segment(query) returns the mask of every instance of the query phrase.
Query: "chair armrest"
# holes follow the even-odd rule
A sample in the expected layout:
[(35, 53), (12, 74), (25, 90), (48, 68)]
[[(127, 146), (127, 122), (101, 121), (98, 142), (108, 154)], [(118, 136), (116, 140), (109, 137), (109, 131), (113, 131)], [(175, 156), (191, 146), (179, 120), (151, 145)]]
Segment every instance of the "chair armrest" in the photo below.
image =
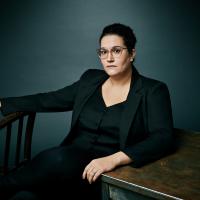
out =
[(29, 112), (14, 112), (16, 113), (12, 113), (4, 117), (0, 120), (0, 129), (2, 129), (8, 125), (9, 124), (17, 120), (21, 117), (29, 114), (27, 113)]

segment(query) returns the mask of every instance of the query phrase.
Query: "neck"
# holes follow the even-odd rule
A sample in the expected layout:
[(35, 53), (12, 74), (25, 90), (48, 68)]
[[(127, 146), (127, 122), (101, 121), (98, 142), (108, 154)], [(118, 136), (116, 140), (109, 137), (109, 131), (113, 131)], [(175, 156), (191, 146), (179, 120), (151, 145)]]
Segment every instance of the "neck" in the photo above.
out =
[(112, 86), (123, 86), (127, 84), (130, 84), (132, 75), (132, 66), (130, 69), (126, 71), (119, 75), (115, 76), (110, 76), (109, 79)]

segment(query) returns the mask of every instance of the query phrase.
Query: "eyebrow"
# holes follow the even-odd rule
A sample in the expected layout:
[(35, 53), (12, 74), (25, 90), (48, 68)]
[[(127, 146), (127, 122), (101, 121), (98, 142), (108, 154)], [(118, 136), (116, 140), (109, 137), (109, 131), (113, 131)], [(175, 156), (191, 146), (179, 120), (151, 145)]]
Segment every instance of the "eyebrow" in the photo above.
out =
[[(112, 47), (111, 48), (111, 49), (117, 47), (121, 47), (125, 48), (122, 46), (117, 45)], [(104, 47), (100, 47), (100, 49), (109, 49), (105, 47)]]

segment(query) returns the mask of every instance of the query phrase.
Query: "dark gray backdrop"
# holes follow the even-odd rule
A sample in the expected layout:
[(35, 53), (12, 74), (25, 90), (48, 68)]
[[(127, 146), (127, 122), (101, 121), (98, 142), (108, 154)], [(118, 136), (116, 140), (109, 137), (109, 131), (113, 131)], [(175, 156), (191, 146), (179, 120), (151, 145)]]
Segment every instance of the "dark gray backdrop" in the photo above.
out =
[[(174, 123), (175, 127), (196, 130), (200, 130), (200, 113), (199, 104), (200, 100), (199, 87), (199, 52), (200, 42), (199, 38), (200, 32), (198, 20), (200, 14), (198, 14), (199, 8), (196, 1), (172, 0), (122, 0), (50, 0), (3, 0), (0, 5), (0, 96), (17, 96), (53, 90), (58, 89), (67, 85), (78, 79), (81, 74), (88, 68), (102, 68), (95, 51), (98, 46), (98, 38), (104, 26), (114, 22), (119, 22), (124, 23), (130, 26), (134, 29), (138, 39), (137, 48), (136, 68), (144, 75), (164, 81), (168, 85), (171, 95), (173, 109)], [(58, 144), (68, 132), (71, 118), (71, 113), (54, 113), (50, 114), (38, 114), (37, 117), (33, 141), (33, 154), (48, 147)]]

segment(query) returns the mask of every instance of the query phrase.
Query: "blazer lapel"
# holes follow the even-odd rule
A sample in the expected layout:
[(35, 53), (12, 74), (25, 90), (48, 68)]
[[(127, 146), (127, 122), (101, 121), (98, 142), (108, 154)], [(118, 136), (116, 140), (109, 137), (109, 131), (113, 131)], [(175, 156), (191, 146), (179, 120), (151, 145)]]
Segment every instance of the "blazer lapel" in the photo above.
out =
[(74, 114), (73, 112), (71, 127), (73, 128), (76, 123), (76, 122), (81, 111), (84, 105), (91, 96), (95, 91), (99, 85), (103, 83), (108, 77), (106, 74), (102, 74), (99, 78), (98, 76), (93, 83), (88, 84), (88, 82), (83, 83), (82, 87), (81, 85), (81, 90), (77, 97), (77, 100), (74, 107), (77, 109), (74, 109)]
[[(142, 92), (141, 94), (140, 90), (142, 87), (141, 79), (138, 73), (134, 67), (133, 68), (133, 72), (134, 80), (131, 84), (131, 88), (127, 99), (127, 103), (125, 108), (122, 114), (122, 119), (120, 125), (120, 133), (119, 131), (120, 137), (120, 146), (122, 149), (125, 145), (125, 144), (129, 131), (130, 127), (135, 115), (140, 102), (142, 98)], [(72, 118), (71, 128), (73, 128), (75, 125), (79, 115), (84, 105), (94, 92), (97, 88), (100, 85), (108, 78), (108, 74), (103, 74), (95, 79), (95, 81), (91, 83), (92, 82), (88, 83), (86, 80), (83, 84), (79, 93), (78, 92), (77, 100), (74, 106), (75, 107), (74, 112)]]
[(122, 118), (120, 124), (120, 132), (119, 130), (120, 138), (120, 147), (121, 149), (124, 148), (126, 141), (130, 128), (131, 124), (134, 119), (136, 112), (142, 98), (142, 94), (140, 91), (140, 90), (142, 87), (141, 79), (137, 71), (135, 70), (133, 73), (134, 78), (127, 100), (125, 108), (122, 114)]

